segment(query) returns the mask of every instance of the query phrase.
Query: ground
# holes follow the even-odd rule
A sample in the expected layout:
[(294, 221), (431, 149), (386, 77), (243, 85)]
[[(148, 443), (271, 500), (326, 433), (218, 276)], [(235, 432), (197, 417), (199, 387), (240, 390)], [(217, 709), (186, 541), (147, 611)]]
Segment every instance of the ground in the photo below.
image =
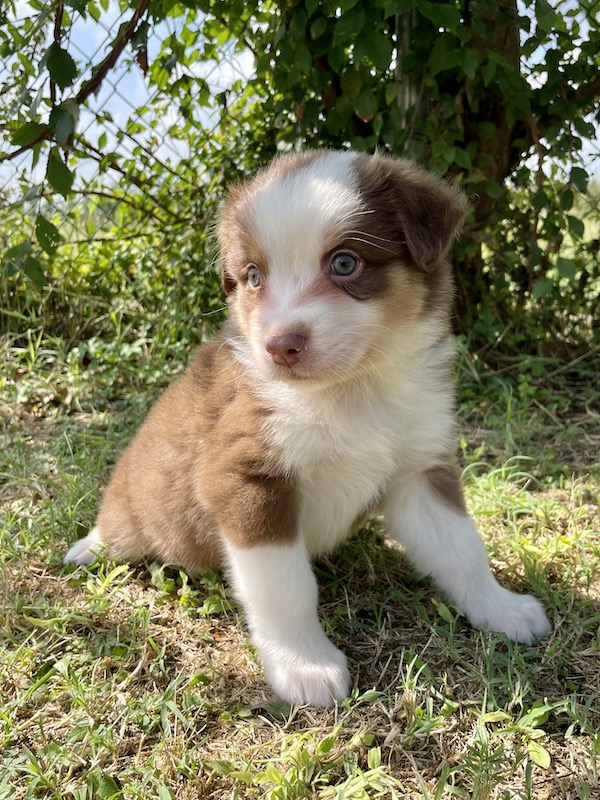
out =
[(317, 564), (323, 623), (333, 641), (347, 652), (355, 686), (352, 696), (330, 711), (288, 707), (270, 693), (225, 579), (218, 573), (192, 577), (173, 567), (103, 563), (77, 571), (60, 563), (67, 546), (90, 528), (102, 486), (117, 455), (174, 369), (137, 349), (123, 349), (118, 358), (87, 358), (42, 339), (28, 346), (7, 339), (1, 352), (0, 593), (0, 800), (7, 798), (282, 798), (534, 798), (540, 800), (600, 798), (600, 653), (599, 374), (593, 356), (570, 364), (531, 359), (489, 364), (463, 352), (458, 366), (460, 449), (469, 506), (488, 546), (495, 574), (509, 588), (536, 593), (546, 607), (554, 627), (551, 636), (533, 646), (513, 645), (504, 638), (471, 629), (462, 616), (412, 571), (400, 551), (386, 541), (376, 521), (331, 558)]

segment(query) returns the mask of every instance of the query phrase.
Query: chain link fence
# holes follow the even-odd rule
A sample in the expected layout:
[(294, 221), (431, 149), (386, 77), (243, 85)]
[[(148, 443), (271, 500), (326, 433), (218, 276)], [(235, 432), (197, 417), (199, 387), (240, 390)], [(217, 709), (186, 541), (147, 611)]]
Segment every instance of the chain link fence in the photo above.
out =
[[(41, 314), (54, 316), (58, 333), (85, 329), (86, 295), (104, 296), (107, 315), (123, 304), (141, 302), (149, 313), (189, 292), (205, 313), (215, 310), (216, 273), (210, 229), (216, 203), (228, 178), (227, 165), (233, 165), (235, 108), (253, 71), (252, 54), (217, 36), (209, 43), (203, 38), (204, 17), (198, 12), (152, 25), (142, 19), (100, 82), (96, 76), (118, 48), (133, 11), (107, 0), (103, 7), (73, 2), (64, 9), (60, 30), (43, 12), (29, 22), (22, 16), (32, 9), (18, 2), (7, 35), (23, 31), (27, 38), (4, 58), (0, 67), (0, 86), (8, 120), (22, 113), (22, 127), (5, 124), (0, 133), (0, 255), (2, 259), (2, 294), (0, 305), (13, 327), (19, 319), (29, 325)], [(49, 123), (56, 108), (65, 116), (52, 131), (61, 148), (43, 138), (33, 146), (25, 139)], [(75, 101), (94, 80), (99, 83), (83, 104)], [(48, 70), (48, 53), (58, 53), (64, 63)], [(77, 75), (70, 85), (61, 87), (74, 63)], [(165, 279), (174, 296), (163, 296)]]

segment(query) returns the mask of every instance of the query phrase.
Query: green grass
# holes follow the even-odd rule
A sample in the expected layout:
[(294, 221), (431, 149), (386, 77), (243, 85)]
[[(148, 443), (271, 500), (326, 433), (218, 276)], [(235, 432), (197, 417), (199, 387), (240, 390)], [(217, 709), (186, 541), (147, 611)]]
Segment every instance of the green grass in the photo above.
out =
[(335, 709), (290, 708), (270, 693), (228, 587), (215, 572), (195, 579), (172, 567), (107, 563), (74, 571), (60, 563), (66, 546), (89, 529), (110, 467), (159, 390), (182, 365), (182, 349), (138, 339), (92, 340), (69, 350), (60, 342), (31, 334), (28, 341), (5, 341), (2, 349), (0, 475), (0, 798), (152, 798), (182, 800), (197, 798), (340, 798), (513, 798), (589, 800), (600, 796), (600, 590), (598, 373), (592, 357), (571, 366), (548, 361), (514, 363), (488, 368), (463, 354), (459, 365), (461, 448), (469, 506), (488, 545), (493, 565), (502, 583), (521, 591), (530, 587), (545, 603), (554, 625), (553, 634), (537, 646), (521, 646), (470, 628), (462, 616), (413, 573), (400, 552), (370, 527), (317, 567), (324, 624), (329, 635), (348, 655), (355, 685), (354, 694)]

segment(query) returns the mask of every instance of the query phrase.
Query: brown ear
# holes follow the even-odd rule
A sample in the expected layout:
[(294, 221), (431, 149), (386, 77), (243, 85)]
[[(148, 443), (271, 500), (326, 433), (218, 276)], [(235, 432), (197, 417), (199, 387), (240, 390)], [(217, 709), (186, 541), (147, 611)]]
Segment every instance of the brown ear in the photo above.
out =
[(461, 190), (447, 182), (425, 171), (414, 163), (404, 160), (376, 155), (365, 157), (360, 169), (361, 177), (366, 189), (365, 199), (376, 211), (385, 206), (385, 215), (393, 226), (400, 229), (408, 252), (415, 265), (429, 271), (448, 251), (454, 239), (460, 232), (469, 207), (468, 200)]
[(227, 296), (231, 294), (235, 290), (237, 283), (227, 270), (225, 260), (222, 256), (221, 261), (221, 284), (224, 291)]
[(221, 284), (226, 295), (230, 295), (237, 288), (237, 282), (228, 266), (235, 261), (235, 257), (239, 249), (238, 239), (239, 227), (238, 221), (239, 215), (239, 207), (246, 195), (246, 185), (242, 184), (232, 187), (226, 200), (222, 203), (218, 216), (216, 227), (217, 240), (219, 245), (221, 270)]

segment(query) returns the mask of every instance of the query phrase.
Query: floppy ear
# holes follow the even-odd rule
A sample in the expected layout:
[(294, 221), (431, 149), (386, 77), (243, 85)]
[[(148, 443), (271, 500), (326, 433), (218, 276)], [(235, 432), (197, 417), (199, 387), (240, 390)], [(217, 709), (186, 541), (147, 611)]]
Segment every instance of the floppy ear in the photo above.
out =
[(239, 226), (240, 206), (247, 194), (246, 184), (240, 184), (231, 188), (227, 197), (220, 207), (216, 227), (216, 234), (220, 252), (221, 284), (226, 295), (230, 295), (237, 288), (237, 282), (228, 266), (234, 263), (239, 252)]
[(220, 270), (221, 284), (224, 291), (228, 297), (235, 289), (238, 284), (228, 268), (228, 261), (231, 262), (231, 252), (234, 245), (234, 240), (233, 233), (235, 229), (235, 220), (233, 210), (233, 202), (230, 197), (221, 208), (217, 222), (216, 231), (220, 254)]
[(455, 238), (459, 235), (468, 209), (467, 198), (462, 192), (447, 182), (414, 168), (411, 164), (405, 173), (401, 168), (396, 178), (399, 184), (398, 194), (400, 202), (399, 210), (402, 221), (408, 249), (416, 264), (427, 270), (446, 254)]
[(227, 271), (225, 260), (222, 255), (221, 260), (221, 283), (223, 290), (228, 297), (231, 293), (236, 289), (237, 283), (233, 278)]
[(427, 172), (412, 162), (384, 156), (375, 155), (368, 158), (370, 162), (363, 171), (363, 180), (366, 180), (367, 200), (376, 210), (383, 204), (389, 222), (400, 230), (409, 255), (415, 265), (427, 271), (432, 270), (436, 263), (446, 255), (454, 239), (460, 232), (469, 207), (468, 200), (461, 190), (449, 183)]

